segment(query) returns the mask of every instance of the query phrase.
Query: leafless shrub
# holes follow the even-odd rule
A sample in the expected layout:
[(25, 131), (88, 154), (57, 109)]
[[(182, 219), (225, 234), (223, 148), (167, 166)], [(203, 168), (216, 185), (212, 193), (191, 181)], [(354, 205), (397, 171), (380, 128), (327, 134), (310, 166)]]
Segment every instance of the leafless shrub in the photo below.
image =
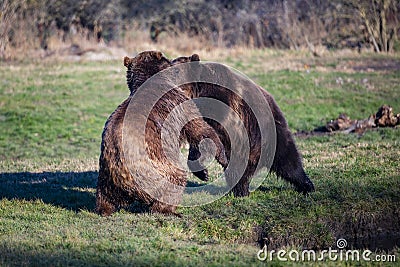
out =
[(237, 47), (269, 48), (308, 50), (317, 57), (326, 49), (355, 48), (359, 50), (364, 47), (374, 47), (377, 52), (393, 50), (399, 32), (400, 2), (393, 0), (336, 0), (332, 1), (312, 0), (231, 0), (212, 1), (206, 0), (139, 0), (135, 1), (125, 0), (34, 0), (30, 1), (16, 0), (3, 0), (0, 4), (0, 59), (13, 58), (21, 54), (26, 54), (33, 49), (45, 55), (73, 45), (91, 47), (108, 45), (130, 47), (157, 46), (162, 42), (184, 50), (197, 47), (220, 47), (224, 48)]
[(15, 22), (16, 18), (16, 10), (18, 6), (18, 4), (17, 3), (10, 0), (4, 0), (0, 5), (0, 58), (8, 58), (8, 48), (10, 41), (10, 36), (12, 33), (12, 26)]

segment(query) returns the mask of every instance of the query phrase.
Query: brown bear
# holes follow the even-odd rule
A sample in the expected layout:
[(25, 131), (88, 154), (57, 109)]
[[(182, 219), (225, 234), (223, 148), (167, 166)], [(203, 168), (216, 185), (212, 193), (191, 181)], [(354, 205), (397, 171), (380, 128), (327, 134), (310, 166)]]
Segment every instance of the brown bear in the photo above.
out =
[[(168, 214), (176, 214), (176, 207), (180, 202), (187, 179), (185, 170), (176, 162), (172, 162), (166, 155), (166, 150), (174, 151), (178, 153), (181, 139), (186, 139), (193, 148), (197, 149), (201, 139), (210, 138), (216, 146), (216, 159), (223, 166), (228, 165), (223, 145), (219, 139), (217, 133), (204, 121), (195, 105), (187, 106), (185, 111), (179, 105), (189, 99), (179, 87), (169, 90), (154, 104), (148, 116), (141, 113), (142, 109), (132, 115), (131, 105), (136, 105), (145, 108), (148, 103), (136, 103), (136, 96), (143, 92), (150, 96), (156, 94), (152, 89), (163, 88), (163, 84), (151, 84), (144, 89), (148, 91), (141, 90), (137, 91), (150, 77), (171, 66), (171, 62), (160, 52), (154, 51), (145, 51), (133, 58), (125, 57), (124, 64), (127, 69), (127, 83), (130, 90), (130, 95), (110, 116), (106, 122), (102, 136), (101, 151), (96, 196), (96, 211), (101, 215), (106, 216), (135, 201), (139, 201), (149, 205), (152, 212), (158, 212)], [(164, 124), (169, 115), (173, 117), (169, 120), (178, 125), (184, 125), (182, 129), (177, 129), (180, 135), (176, 137), (167, 134), (162, 137)], [(143, 118), (145, 133), (137, 130), (141, 126), (135, 124), (135, 118)], [(186, 123), (185, 118), (186, 114), (195, 114), (195, 118)]]
[[(243, 99), (241, 95), (236, 94), (222, 86), (203, 82), (194, 82), (189, 85), (182, 86), (188, 97), (194, 98), (212, 98), (223, 102), (236, 112), (246, 127), (249, 140), (250, 153), (248, 159), (243, 159), (248, 161), (247, 166), (242, 176), (236, 184), (229, 181), (237, 181), (238, 178), (227, 177), (227, 182), (233, 185), (232, 191), (235, 196), (245, 196), (249, 195), (249, 187), (251, 178), (255, 173), (262, 149), (260, 129), (257, 121), (251, 109)], [(305, 172), (303, 168), (301, 157), (296, 147), (294, 139), (289, 129), (283, 114), (271, 94), (270, 94), (258, 85), (253, 84), (248, 88), (243, 88), (242, 92), (251, 92), (251, 90), (258, 90), (265, 99), (268, 104), (271, 111), (276, 129), (276, 144), (275, 153), (270, 170), (274, 172), (280, 177), (293, 184), (296, 190), (305, 194), (314, 191), (314, 185)], [(204, 118), (218, 133), (221, 140), (224, 145), (228, 160), (230, 160), (232, 153), (231, 148), (232, 144), (229, 136), (224, 128), (221, 124), (212, 119)], [(190, 62), (197, 62), (201, 59), (195, 54), (189, 57), (179, 57), (171, 61), (173, 65)], [(191, 148), (190, 151), (194, 155), (189, 155), (192, 159), (196, 159), (197, 153), (196, 148)], [(203, 173), (200, 170), (193, 174), (198, 175), (202, 178), (207, 175), (207, 169)], [(214, 71), (210, 71), (211, 75), (217, 75)]]

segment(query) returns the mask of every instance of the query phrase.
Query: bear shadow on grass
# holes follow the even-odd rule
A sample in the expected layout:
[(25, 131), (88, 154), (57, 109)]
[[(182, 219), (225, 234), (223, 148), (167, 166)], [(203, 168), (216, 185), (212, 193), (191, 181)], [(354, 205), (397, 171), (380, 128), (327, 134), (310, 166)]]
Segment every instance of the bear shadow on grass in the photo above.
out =
[(6, 199), (34, 200), (42, 200), (44, 203), (53, 205), (77, 212), (83, 210), (94, 211), (95, 205), (95, 191), (98, 171), (87, 171), (85, 172), (51, 172), (33, 173), (29, 172), (11, 173), (0, 173), (0, 199), (6, 198)]
[[(95, 195), (98, 171), (87, 171), (85, 172), (48, 172), (34, 173), (30, 172), (8, 173), (0, 173), (0, 200), (5, 198), (9, 200), (15, 199), (31, 201), (40, 200), (44, 203), (60, 207), (69, 210), (77, 212), (84, 210), (94, 212), (96, 199)], [(142, 203), (136, 201), (124, 209), (132, 213), (145, 213), (149, 212), (149, 207)]]
[[(98, 172), (96, 171), (88, 171), (84, 172), (49, 172), (33, 173), (29, 172), (9, 173), (0, 173), (0, 199), (17, 199), (31, 201), (36, 200), (40, 200), (47, 204), (53, 205), (77, 212), (83, 209), (94, 213), (95, 205), (95, 194)], [(134, 213), (146, 213), (150, 211), (148, 206), (136, 201), (124, 209), (129, 212)], [(218, 195), (227, 190), (225, 187), (212, 185), (208, 185), (207, 192), (213, 195)], [(187, 181), (187, 187), (202, 187), (206, 183), (195, 181)], [(261, 186), (258, 190), (266, 191), (270, 191), (272, 188)]]

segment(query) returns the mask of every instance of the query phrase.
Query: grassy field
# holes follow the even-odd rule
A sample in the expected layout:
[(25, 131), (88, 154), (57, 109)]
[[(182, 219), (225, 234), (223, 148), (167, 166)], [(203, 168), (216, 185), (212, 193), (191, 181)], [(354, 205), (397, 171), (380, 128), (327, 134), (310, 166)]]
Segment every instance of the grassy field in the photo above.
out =
[[(247, 198), (236, 199), (229, 195), (211, 204), (193, 208), (179, 208), (182, 218), (147, 213), (138, 203), (107, 218), (100, 217), (93, 212), (95, 202), (94, 198), (102, 129), (108, 116), (128, 95), (123, 64), (119, 61), (93, 62), (55, 62), (38, 63), (0, 63), (0, 266), (7, 266), (76, 266), (132, 266), (153, 265), (168, 266), (179, 265), (186, 266), (221, 265), (232, 266), (267, 265), (257, 259), (257, 253), (265, 243), (269, 249), (321, 249), (336, 248), (336, 240), (341, 237), (347, 240), (349, 246), (359, 249), (368, 248), (376, 254), (395, 254), (399, 263), (400, 225), (400, 129), (376, 129), (361, 136), (340, 134), (295, 139), (304, 158), (305, 168), (316, 185), (316, 192), (306, 197), (295, 192), (291, 186), (271, 175), (267, 177), (262, 186)], [(400, 112), (400, 55), (385, 56), (367, 55), (331, 55), (315, 59), (306, 55), (263, 50), (249, 52), (242, 56), (221, 58), (217, 60), (239, 69), (273, 94), (286, 116), (292, 131), (311, 130), (344, 112), (354, 119), (365, 119), (383, 104), (392, 105), (395, 112)], [(358, 262), (339, 262), (326, 260), (318, 264), (330, 266), (355, 264)], [(273, 265), (297, 265), (293, 262), (280, 262), (275, 258)], [(363, 265), (374, 265), (378, 263), (359, 262)], [(203, 55), (203, 59), (216, 60)]]

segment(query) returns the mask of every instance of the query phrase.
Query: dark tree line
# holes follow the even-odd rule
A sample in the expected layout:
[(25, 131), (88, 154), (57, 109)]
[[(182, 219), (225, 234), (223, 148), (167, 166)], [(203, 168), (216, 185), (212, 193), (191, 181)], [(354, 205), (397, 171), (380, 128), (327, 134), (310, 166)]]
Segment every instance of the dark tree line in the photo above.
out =
[[(147, 31), (151, 39), (156, 42), (162, 34), (177, 35), (183, 33), (193, 36), (204, 36), (215, 45), (229, 47), (239, 45), (258, 47), (271, 47), (285, 49), (296, 49), (305, 46), (311, 49), (317, 45), (334, 48), (371, 46), (377, 52), (391, 52), (398, 41), (400, 15), (400, 0), (336, 0), (332, 1), (318, 0), (221, 0), (217, 1), (207, 0), (140, 0), (134, 1), (124, 0), (4, 0), (0, 5), (0, 57), (8, 47), (18, 46), (24, 37), (44, 49), (48, 48), (48, 39), (57, 32), (63, 41), (76, 34), (85, 34), (94, 40), (108, 42), (117, 41), (124, 37), (125, 32), (129, 30)], [(27, 33), (21, 36), (23, 29)]]

